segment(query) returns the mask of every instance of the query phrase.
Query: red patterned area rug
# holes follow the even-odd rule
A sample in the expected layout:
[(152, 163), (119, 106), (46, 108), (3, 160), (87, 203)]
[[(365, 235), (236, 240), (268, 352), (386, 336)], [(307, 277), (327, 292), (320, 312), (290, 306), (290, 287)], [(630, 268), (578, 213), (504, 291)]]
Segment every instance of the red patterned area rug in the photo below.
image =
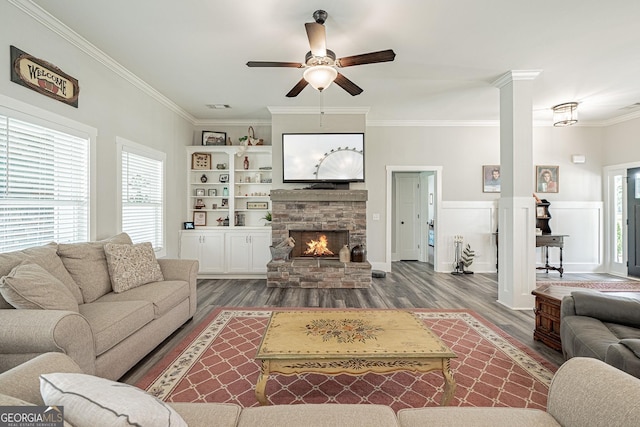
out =
[[(181, 343), (145, 375), (136, 385), (165, 401), (176, 402), (219, 402), (236, 403), (243, 407), (258, 406), (255, 394), (255, 387), (259, 372), (259, 365), (254, 358), (272, 309), (248, 309), (220, 308), (213, 312)], [(450, 362), (457, 386), (451, 406), (490, 406), (523, 407), (545, 409), (549, 384), (556, 367), (539, 355), (472, 311), (411, 309), (417, 316), (459, 356)], [(272, 404), (322, 403), (365, 403), (390, 405), (395, 411), (409, 407), (438, 406), (443, 392), (444, 381), (441, 371), (422, 374), (410, 372), (398, 372), (391, 374), (366, 374), (361, 376), (305, 374), (296, 376), (270, 375), (265, 393)]]

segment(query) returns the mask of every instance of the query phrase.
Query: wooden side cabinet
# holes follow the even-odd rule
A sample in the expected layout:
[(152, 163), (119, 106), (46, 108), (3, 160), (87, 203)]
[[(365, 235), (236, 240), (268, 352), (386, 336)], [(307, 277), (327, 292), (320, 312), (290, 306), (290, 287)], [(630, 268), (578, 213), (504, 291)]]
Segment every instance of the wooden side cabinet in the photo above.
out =
[(534, 340), (540, 341), (549, 347), (556, 350), (561, 350), (560, 325), (560, 317), (561, 299), (554, 295), (547, 293), (539, 287), (531, 293), (535, 296), (535, 321)]

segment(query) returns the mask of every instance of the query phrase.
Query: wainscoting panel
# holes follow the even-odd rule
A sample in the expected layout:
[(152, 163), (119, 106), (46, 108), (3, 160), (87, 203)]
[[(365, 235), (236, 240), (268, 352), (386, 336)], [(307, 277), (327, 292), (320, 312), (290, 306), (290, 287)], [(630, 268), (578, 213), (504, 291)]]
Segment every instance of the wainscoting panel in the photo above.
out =
[[(442, 272), (453, 272), (454, 250), (454, 235), (463, 235), (465, 245), (470, 244), (476, 255), (470, 270), (478, 273), (489, 272), (496, 272), (496, 248), (495, 235), (497, 224), (498, 206), (496, 202), (478, 201), (442, 201), (439, 229), (440, 237), (438, 241), (439, 261), (435, 271)], [(566, 234), (563, 261), (565, 272), (603, 272), (603, 202), (587, 202), (553, 201), (549, 209), (551, 216), (550, 226), (554, 234)], [(549, 254), (550, 264), (555, 265), (559, 262), (559, 249), (551, 248)], [(541, 266), (544, 262), (542, 251), (539, 247), (536, 251), (537, 266)], [(550, 275), (559, 273), (550, 271)]]

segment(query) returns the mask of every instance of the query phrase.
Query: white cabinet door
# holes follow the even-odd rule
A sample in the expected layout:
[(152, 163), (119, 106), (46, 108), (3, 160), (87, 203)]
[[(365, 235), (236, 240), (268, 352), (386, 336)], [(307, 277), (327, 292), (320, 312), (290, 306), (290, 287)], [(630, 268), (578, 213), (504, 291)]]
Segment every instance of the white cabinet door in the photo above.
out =
[(189, 233), (181, 233), (180, 246), (180, 259), (197, 259), (199, 262), (199, 273), (224, 273), (224, 254), (225, 250), (223, 233)]
[(269, 247), (271, 244), (271, 234), (268, 232), (257, 232), (251, 234), (250, 246), (251, 254), (250, 272), (263, 273), (267, 273), (267, 264), (271, 259)]
[(249, 272), (250, 262), (250, 235), (244, 232), (238, 233), (230, 232), (226, 234), (227, 262), (227, 273), (245, 273)]
[(266, 266), (270, 259), (270, 253), (269, 248), (271, 241), (271, 235), (269, 231), (246, 231), (242, 232), (227, 232), (226, 244), (227, 252), (227, 273), (266, 273), (267, 269)]
[(225, 249), (224, 233), (203, 233), (202, 237), (200, 257), (200, 272), (205, 273), (224, 273)]

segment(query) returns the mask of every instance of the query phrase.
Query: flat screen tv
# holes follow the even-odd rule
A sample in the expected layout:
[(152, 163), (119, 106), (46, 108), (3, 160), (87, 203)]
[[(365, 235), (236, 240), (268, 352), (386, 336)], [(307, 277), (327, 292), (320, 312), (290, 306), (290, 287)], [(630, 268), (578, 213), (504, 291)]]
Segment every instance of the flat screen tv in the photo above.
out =
[(364, 182), (364, 133), (286, 133), (282, 135), (283, 169), (283, 183), (316, 183), (320, 182), (335, 183)]

